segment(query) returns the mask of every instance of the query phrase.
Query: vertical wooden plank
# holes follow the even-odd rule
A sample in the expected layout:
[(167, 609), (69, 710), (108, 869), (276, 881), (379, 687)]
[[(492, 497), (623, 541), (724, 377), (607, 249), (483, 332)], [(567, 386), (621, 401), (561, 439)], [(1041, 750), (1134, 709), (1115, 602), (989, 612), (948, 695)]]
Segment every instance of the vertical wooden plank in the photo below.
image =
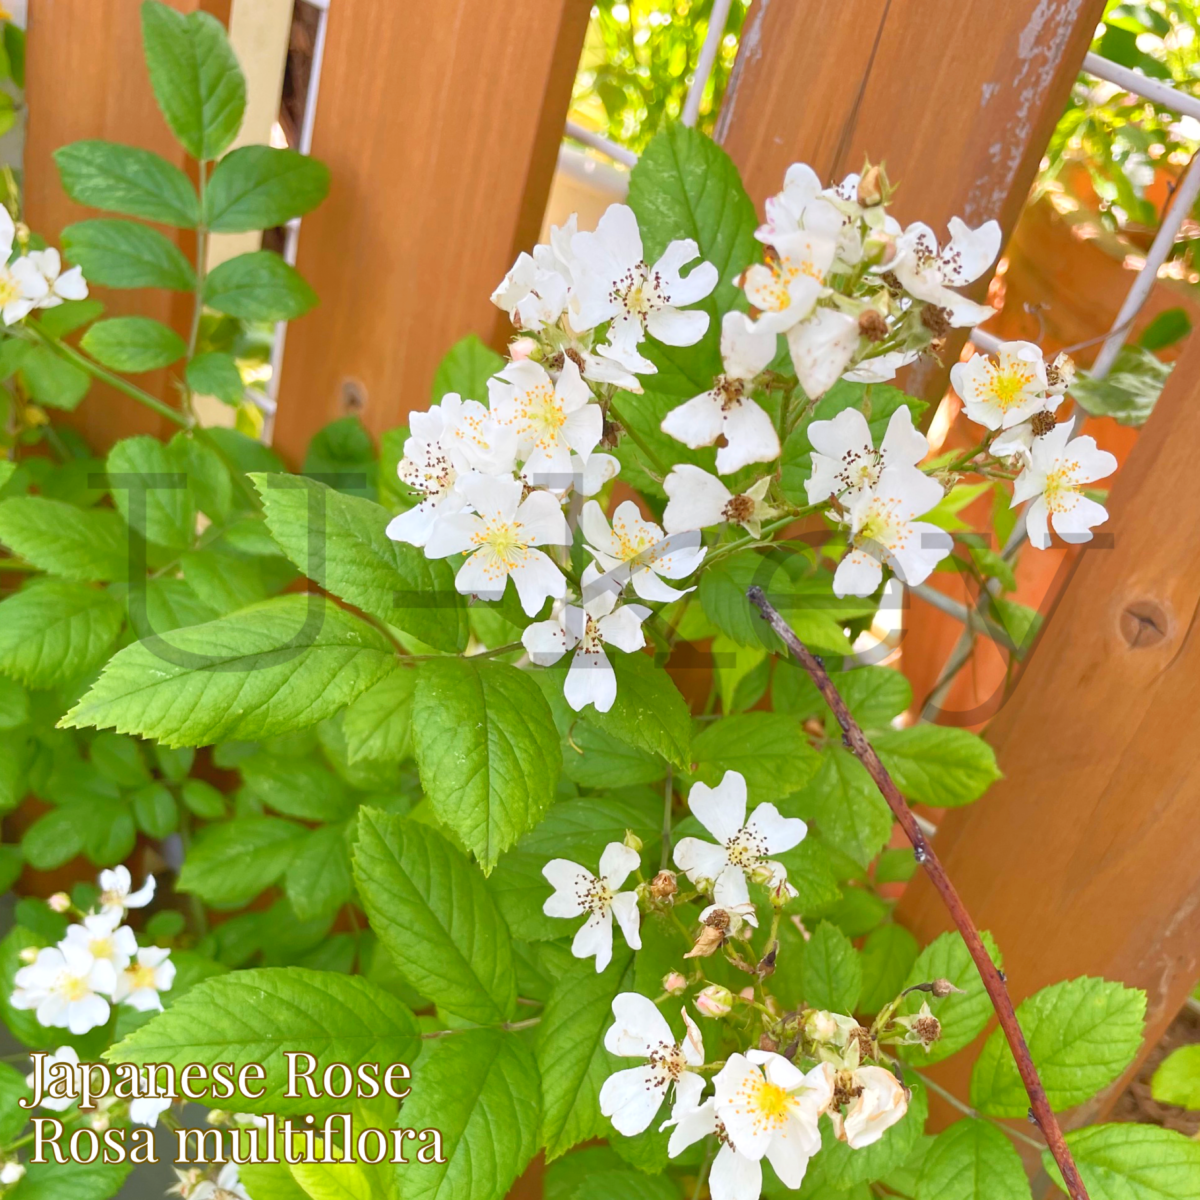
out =
[[(756, 203), (779, 189), (788, 164), (806, 160), (827, 180), (860, 168), (865, 157), (885, 161), (891, 179), (900, 185), (893, 210), (902, 223), (923, 220), (944, 237), (947, 220), (956, 214), (973, 225), (996, 218), (1007, 235), (1012, 231), (1044, 150), (1104, 7), (1104, 0), (880, 0), (812, 0), (804, 4), (759, 0), (750, 11), (716, 135), (737, 163)], [(942, 368), (930, 360), (913, 368), (908, 390), (939, 399), (958, 351), (950, 345)]]
[[(974, 806), (946, 814), (937, 836), (936, 847), (979, 925), (992, 931), (1003, 951), (1010, 988), (1019, 999), (1057, 980), (1096, 974), (1148, 991), (1147, 1049), (1155, 1044), (1200, 975), (1200, 831), (1195, 798), (1200, 787), (1200, 751), (1187, 726), (1200, 704), (1200, 642), (1195, 626), (1200, 607), (1200, 562), (1192, 551), (1200, 536), (1200, 482), (1190, 452), (1200, 434), (1200, 341), (1192, 341), (1115, 482), (1110, 506), (1112, 549), (1086, 548), (1017, 690), (988, 730), (1005, 777)], [(918, 878), (900, 903), (899, 918), (923, 940), (950, 927), (933, 889)], [(970, 1055), (933, 1068), (941, 1082), (965, 1098)], [(1103, 1111), (1117, 1091), (1112, 1089), (1074, 1122)], [(1171, 495), (1169, 518), (1164, 515), (1162, 496)]]
[(331, 197), (302, 224), (298, 265), (321, 299), (317, 309), (289, 327), (274, 441), (285, 457), (296, 463), (315, 429), (344, 412), (343, 397), (351, 388), (365, 398), (364, 421), (376, 433), (400, 422), (411, 409), (427, 405), (436, 364), (452, 343), (472, 330), (491, 342), (503, 337), (502, 316), (487, 299), (520, 248), (536, 241), (589, 14), (589, 0), (440, 0), (432, 4), (397, 4), (392, 0), (338, 0), (331, 8), (312, 153), (333, 169)]
[[(62, 190), (52, 156), (55, 149), (79, 139), (106, 139), (152, 149), (180, 167), (187, 167), (185, 152), (176, 143), (157, 106), (141, 54), (140, 5), (129, 0), (38, 0), (30, 6), (27, 51), (26, 95), (30, 115), (25, 155), (25, 216), (30, 226), (55, 244), (64, 225), (98, 214), (70, 201)], [(119, 392), (102, 385), (96, 385), (75, 413), (66, 418), (100, 452), (122, 437), (135, 433), (169, 434), (170, 425)], [(119, 291), (92, 289), (111, 315), (139, 314), (156, 318), (187, 334), (191, 298), (157, 291)], [(170, 0), (179, 11), (203, 9), (227, 20), (229, 0)], [(139, 384), (157, 396), (167, 398), (168, 372), (158, 371), (139, 377)], [(190, 257), (194, 252), (194, 235), (162, 227)]]

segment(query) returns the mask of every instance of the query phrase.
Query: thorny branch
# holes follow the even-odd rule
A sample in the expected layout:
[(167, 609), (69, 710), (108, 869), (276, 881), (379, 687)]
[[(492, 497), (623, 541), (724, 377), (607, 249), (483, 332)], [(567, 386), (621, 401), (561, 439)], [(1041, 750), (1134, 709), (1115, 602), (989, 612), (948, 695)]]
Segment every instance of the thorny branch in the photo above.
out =
[(761, 588), (754, 586), (746, 594), (811, 677), (840, 724), (848, 747), (867, 770), (912, 844), (917, 859), (942, 898), (975, 963), (1007, 1039), (1031, 1103), (1031, 1117), (1039, 1127), (1058, 1166), (1072, 1200), (1090, 1199), (1048, 1100), (1015, 1013), (1003, 976), (994, 964), (966, 907), (921, 829), (907, 803), (841, 697), (820, 660), (810, 652), (766, 598)]

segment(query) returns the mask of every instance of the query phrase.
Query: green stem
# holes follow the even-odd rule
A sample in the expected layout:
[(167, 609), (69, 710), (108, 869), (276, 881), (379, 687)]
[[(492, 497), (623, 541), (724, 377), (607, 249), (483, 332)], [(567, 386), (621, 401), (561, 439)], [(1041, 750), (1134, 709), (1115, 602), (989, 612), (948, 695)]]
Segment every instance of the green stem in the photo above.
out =
[(0, 559), (0, 571), (36, 573), (40, 570), (34, 565), (14, 559)]
[(621, 423), (622, 430), (631, 438), (635, 445), (639, 448), (662, 478), (666, 477), (670, 470), (661, 460), (645, 440), (630, 424), (621, 412), (613, 404), (610, 410), (615, 412)]
[(823, 501), (821, 504), (810, 505), (796, 509), (789, 515), (763, 526), (758, 537), (750, 535), (718, 547), (706, 557), (698, 570), (703, 571), (714, 563), (740, 550), (765, 543), (769, 540), (769, 536), (795, 522), (798, 518), (816, 511), (825, 506)]
[(665, 870), (669, 866), (671, 847), (673, 793), (673, 768), (668, 764), (664, 792), (664, 804), (662, 834), (662, 849), (660, 863), (660, 870)]
[[(200, 324), (204, 306), (203, 295), (207, 271), (207, 260), (209, 233), (205, 220), (205, 201), (207, 162), (202, 159), (198, 165), (198, 193), (201, 218), (196, 231), (196, 247), (195, 280), (193, 310), (187, 348), (187, 358), (189, 362), (194, 356), (197, 348)], [(194, 418), (192, 403), (193, 393), (185, 378), (185, 395), (187, 408)]]
[(1041, 1152), (1046, 1149), (1045, 1144), (1040, 1142), (1019, 1130), (1013, 1128), (1003, 1122), (987, 1117), (962, 1101), (952, 1093), (921, 1072), (912, 1071), (932, 1091), (938, 1095), (958, 1111), (971, 1118), (987, 1120), (1015, 1139)]

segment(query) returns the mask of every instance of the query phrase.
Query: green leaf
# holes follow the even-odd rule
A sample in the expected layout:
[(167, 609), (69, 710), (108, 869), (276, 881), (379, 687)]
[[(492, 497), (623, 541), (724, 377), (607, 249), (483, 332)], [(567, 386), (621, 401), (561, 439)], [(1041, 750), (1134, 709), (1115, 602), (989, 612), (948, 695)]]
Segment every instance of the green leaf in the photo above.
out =
[(1031, 1200), (1030, 1186), (1020, 1157), (1006, 1134), (985, 1120), (966, 1119), (957, 1122), (938, 1136), (926, 1156), (918, 1180), (916, 1200)]
[(104, 141), (76, 141), (53, 152), (64, 188), (70, 198), (79, 204), (184, 228), (195, 228), (199, 219), (199, 204), (194, 188), (183, 171), (151, 151)]
[(717, 784), (728, 769), (744, 775), (751, 804), (781, 799), (803, 788), (821, 767), (821, 757), (809, 744), (797, 721), (785, 714), (753, 712), (731, 715), (710, 723), (693, 741), (692, 756), (697, 764), (696, 777), (710, 785)]
[(903, 729), (890, 730), (875, 737), (873, 743), (881, 760), (901, 790), (910, 800), (938, 807), (955, 807), (977, 800), (1000, 775), (993, 750), (982, 738), (964, 729), (928, 724), (920, 724)]
[(301, 476), (255, 475), (250, 476), (263, 499), (268, 529), (291, 561), (324, 589), (440, 650), (456, 654), (465, 648), (468, 636), (465, 598), (455, 591), (452, 568), (446, 562), (427, 559), (420, 549), (388, 539), (385, 530), (389, 519), (385, 510), (371, 501), (341, 493), (323, 484)]
[(295, 269), (287, 264), (280, 256), (270, 251), (261, 250), (239, 255), (218, 265), (206, 278), (204, 288), (204, 302), (211, 308), (245, 320), (267, 321), (290, 320), (302, 315), (317, 304), (316, 295)]
[(919, 945), (911, 933), (898, 924), (886, 924), (872, 931), (867, 938), (860, 955), (863, 977), (863, 986), (859, 1006), (864, 1013), (876, 1013), (899, 994), (919, 952)]
[(609, 1134), (611, 1127), (599, 1110), (599, 1091), (607, 1076), (630, 1064), (609, 1054), (604, 1045), (604, 1035), (613, 1022), (612, 1001), (619, 992), (630, 989), (633, 979), (633, 955), (615, 945), (613, 960), (603, 973), (596, 973), (590, 962), (571, 965), (559, 978), (543, 1012), (537, 1040), (537, 1059), (542, 1078), (543, 1106), (541, 1138), (550, 1162), (580, 1142)]
[[(1096, 978), (1082, 977), (1046, 987), (1018, 1005), (1017, 1016), (1053, 1109), (1061, 1111), (1083, 1103), (1120, 1076), (1133, 1059), (1141, 1043), (1146, 1005), (1145, 992)], [(997, 1029), (987, 1040), (971, 1074), (970, 1103), (982, 1113), (999, 1116), (1023, 1116), (1028, 1108), (1028, 1099), (1002, 1030)]]
[(311, 831), (306, 835), (287, 868), (285, 888), (289, 900), (298, 917), (306, 921), (333, 917), (338, 909), (352, 898), (354, 887), (345, 828), (334, 825)]
[(760, 254), (753, 234), (759, 220), (730, 157), (708, 137), (682, 124), (669, 123), (649, 143), (631, 174), (628, 201), (638, 219), (646, 262), (654, 263), (674, 239), (694, 238), (702, 258), (715, 266), (720, 280), (714, 293), (695, 307), (709, 313), (709, 329), (698, 345), (683, 349), (650, 343), (646, 353), (660, 368), (652, 380), (655, 390), (689, 398), (710, 387), (712, 379), (722, 368), (719, 351), (720, 315), (744, 303), (733, 280)]
[(27, 829), (21, 838), (21, 850), (26, 861), (37, 870), (51, 870), (61, 865), (82, 852), (84, 847), (83, 829), (79, 811), (73, 806), (69, 805), (54, 809), (42, 816)]
[(578, 1188), (571, 1193), (571, 1200), (610, 1200), (614, 1197), (619, 1197), (623, 1200), (678, 1200), (679, 1192), (666, 1175), (648, 1176), (639, 1171), (627, 1170), (602, 1170), (588, 1173)]
[(432, 399), (435, 405), (448, 393), (456, 393), (465, 398), (487, 401), (487, 381), (505, 366), (504, 358), (482, 342), (476, 334), (469, 334), (451, 346), (439, 365), (433, 382)]
[(39, 569), (65, 579), (81, 582), (124, 580), (128, 575), (127, 530), (119, 515), (108, 509), (85, 509), (39, 496), (19, 496), (0, 502), (0, 541), (14, 553)]
[(211, 785), (201, 780), (189, 779), (182, 786), (180, 795), (185, 805), (192, 814), (206, 820), (216, 820), (226, 815), (226, 808), (223, 794)]
[(691, 719), (687, 704), (666, 670), (655, 665), (649, 656), (635, 653), (614, 655), (612, 662), (618, 685), (616, 701), (606, 714), (589, 709), (586, 719), (617, 740), (659, 756), (684, 770), (690, 765)]
[(865, 868), (885, 844), (891, 834), (893, 819), (889, 808), (863, 766), (852, 754), (838, 746), (830, 746), (823, 752), (820, 770), (810, 783), (790, 804), (815, 820), (827, 841)]
[(10, 1065), (6, 1063), (0, 1065), (0, 1142), (7, 1143), (12, 1141), (28, 1121), (29, 1113), (18, 1106), (18, 1101), (22, 1099), (32, 1099), (32, 1093), (25, 1080), (25, 1076)]
[(346, 710), (343, 727), (350, 763), (365, 760), (385, 762), (400, 762), (412, 755), (412, 708), (416, 677), (415, 671), (398, 666), (365, 692)]
[(137, 788), (152, 781), (140, 746), (136, 740), (113, 734), (105, 733), (97, 736), (90, 746), (89, 757), (93, 766), (106, 778), (123, 788)]
[[(253, 740), (305, 727), (334, 714), (387, 673), (395, 656), (391, 646), (375, 629), (316, 595), (288, 595), (259, 604), (235, 614), (126, 647), (109, 662), (95, 684), (59, 723), (64, 727), (110, 727), (163, 741), (169, 746), (203, 745), (222, 740)], [(3, 665), (4, 632), (0, 632), (0, 670)]]
[[(947, 932), (941, 935), (922, 950), (903, 983), (905, 989), (944, 978), (966, 994), (953, 993), (943, 998), (932, 997), (929, 992), (915, 992), (906, 997), (898, 1010), (901, 1015), (912, 1015), (919, 1011), (923, 1003), (928, 1003), (933, 1014), (940, 1021), (942, 1037), (927, 1050), (918, 1046), (899, 1047), (901, 1057), (918, 1067), (940, 1061), (959, 1051), (975, 1040), (991, 1020), (994, 1010), (981, 978), (960, 934)], [(997, 968), (1002, 966), (1002, 956), (990, 933), (981, 934), (986, 949)]]
[(41, 405), (72, 412), (82, 400), (90, 388), (91, 378), (88, 373), (64, 359), (48, 346), (39, 345), (31, 348), (22, 361), (20, 377), (31, 398)]
[(283, 1161), (276, 1163), (247, 1163), (239, 1167), (239, 1178), (241, 1183), (250, 1193), (254, 1200), (310, 1200), (309, 1193), (296, 1182), (287, 1164)]
[(187, 457), (179, 443), (164, 444), (151, 436), (137, 436), (117, 442), (108, 454), (106, 468), (115, 503), (127, 523), (151, 542), (174, 549), (189, 549), (195, 539), (196, 510), (194, 493), (189, 485)]
[(246, 84), (222, 23), (204, 11), (185, 15), (153, 0), (146, 0), (141, 9), (145, 58), (158, 105), (178, 140), (194, 159), (215, 160), (230, 144), (240, 128), (246, 105)]
[(44, 1164), (29, 1162), (25, 1177), (6, 1196), (7, 1200), (105, 1200), (116, 1195), (133, 1168), (133, 1163), (107, 1164), (99, 1160), (88, 1165), (71, 1159), (64, 1146), (65, 1163), (59, 1164), (51, 1155)]
[(306, 450), (301, 473), (332, 487), (338, 491), (372, 500), (376, 499), (378, 467), (374, 443), (359, 417), (349, 416), (329, 422), (314, 434)]
[(808, 1006), (839, 1013), (853, 1013), (857, 1007), (863, 983), (863, 972), (858, 953), (844, 933), (831, 923), (823, 921), (817, 927), (805, 948), (803, 968), (804, 997)]
[(177, 245), (157, 230), (130, 221), (111, 219), (94, 219), (75, 223), (63, 229), (61, 237), (64, 254), (69, 261), (79, 265), (89, 283), (116, 288), (133, 288), (148, 287), (190, 292), (195, 286), (195, 272)]
[(324, 763), (311, 759), (296, 759), (285, 755), (257, 754), (241, 766), (246, 793), (258, 802), (286, 815), (309, 821), (334, 821), (343, 819), (353, 814), (354, 802), (348, 796), (345, 788)]
[(254, 231), (279, 226), (316, 208), (325, 198), (329, 189), (330, 171), (323, 163), (293, 150), (257, 145), (249, 145), (233, 150), (217, 164), (206, 187), (204, 203), (208, 226), (213, 233), (232, 233)]
[(194, 393), (215, 396), (223, 402), (235, 406), (241, 403), (244, 397), (245, 386), (235, 360), (231, 355), (216, 350), (198, 355), (188, 362), (185, 372), (188, 385)]
[(626, 745), (583, 719), (573, 726), (570, 745), (564, 752), (564, 771), (568, 778), (582, 786), (597, 788), (617, 788), (654, 783), (663, 778), (667, 768), (658, 756)]
[[(1066, 1139), (1091, 1200), (1200, 1200), (1200, 1143), (1172, 1130), (1148, 1124), (1120, 1123), (1094, 1126), (1068, 1133)], [(1060, 1188), (1064, 1186), (1059, 1172), (1048, 1152), (1043, 1152), (1043, 1166)]]
[(128, 373), (140, 373), (167, 366), (184, 356), (187, 348), (182, 338), (168, 327), (151, 318), (131, 316), (100, 321), (91, 326), (81, 340), (81, 347), (102, 364), (115, 370)]
[(561, 759), (558, 736), (547, 701), (527, 673), (493, 660), (470, 658), (437, 658), (419, 664), (412, 713), (413, 742), (422, 785), (439, 819), (456, 833), (488, 872), (501, 854), (538, 821), (552, 802)]
[(140, 829), (149, 836), (160, 839), (165, 838), (177, 828), (179, 819), (178, 805), (171, 791), (161, 783), (153, 783), (136, 791), (132, 797), (134, 815)]
[(111, 649), (123, 621), (122, 607), (104, 591), (75, 583), (51, 579), (32, 580), (19, 592), (0, 602), (0, 671), (33, 688), (49, 688), (73, 682), (95, 668)]
[(41, 310), (38, 320), (43, 332), (52, 337), (62, 338), (89, 324), (100, 316), (105, 310), (104, 303), (94, 298), (75, 301), (65, 301), (49, 309)]
[(509, 1019), (515, 1006), (516, 988), (510, 937), (478, 871), (440, 835), (428, 827), (374, 810), (362, 809), (359, 818), (359, 837), (354, 856), (354, 877), (371, 926), (407, 981), (442, 1009), (468, 1021), (494, 1024)]
[(189, 850), (177, 884), (179, 890), (193, 893), (208, 904), (224, 907), (236, 907), (247, 903), (282, 877), (299, 849), (306, 832), (303, 827), (274, 817), (246, 816), (203, 827)]
[(502, 1031), (478, 1029), (436, 1040), (415, 1068), (412, 1096), (403, 1103), (404, 1126), (415, 1129), (438, 1128), (443, 1136), (444, 1164), (413, 1164), (396, 1170), (404, 1200), (453, 1200), (470, 1195), (471, 1200), (502, 1200), (537, 1150), (541, 1105), (540, 1083), (534, 1058), (516, 1035)]
[(29, 720), (30, 708), (28, 693), (21, 685), (0, 675), (0, 731), (9, 731), (20, 727)]
[(1152, 1081), (1152, 1097), (1161, 1103), (1172, 1104), (1191, 1110), (1200, 1111), (1200, 1043), (1179, 1047), (1164, 1059), (1155, 1071)]
[(265, 1095), (258, 1099), (239, 1094), (234, 1098), (239, 1110), (253, 1112), (308, 1112), (336, 1110), (346, 1102), (329, 1097), (310, 1099), (301, 1083), (299, 1099), (282, 1097), (288, 1081), (285, 1052), (313, 1054), (321, 1065), (313, 1074), (318, 1080), (324, 1067), (337, 1061), (346, 1064), (412, 1062), (421, 1048), (416, 1022), (408, 1008), (396, 998), (360, 977), (288, 967), (233, 971), (200, 981), (165, 1011), (104, 1053), (108, 1062), (175, 1064), (233, 1062), (236, 1069), (249, 1062), (265, 1067)]

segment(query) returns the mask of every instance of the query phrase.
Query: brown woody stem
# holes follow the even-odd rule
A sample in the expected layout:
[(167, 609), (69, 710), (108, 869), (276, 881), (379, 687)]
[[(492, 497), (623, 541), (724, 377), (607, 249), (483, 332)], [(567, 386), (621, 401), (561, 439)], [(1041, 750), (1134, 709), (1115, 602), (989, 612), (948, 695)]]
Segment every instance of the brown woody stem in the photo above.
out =
[(976, 925), (905, 800), (863, 732), (848, 709), (820, 660), (802, 643), (775, 608), (767, 600), (760, 587), (750, 587), (747, 595), (814, 681), (844, 732), (846, 745), (866, 768), (914, 848), (915, 855), (943, 900), (979, 972), (1010, 1047), (1030, 1101), (1030, 1114), (1040, 1129), (1073, 1200), (1089, 1200), (1087, 1192), (1048, 1100), (1019, 1024), (1004, 979), (985, 948)]

